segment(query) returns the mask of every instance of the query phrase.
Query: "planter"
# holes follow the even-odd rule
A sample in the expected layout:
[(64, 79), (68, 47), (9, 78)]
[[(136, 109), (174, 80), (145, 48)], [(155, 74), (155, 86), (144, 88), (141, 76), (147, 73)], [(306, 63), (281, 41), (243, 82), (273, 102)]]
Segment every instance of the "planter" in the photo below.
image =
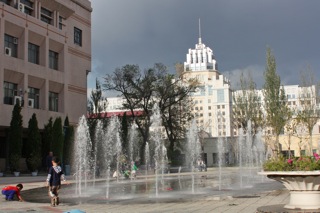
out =
[(33, 176), (37, 176), (38, 172), (31, 172), (32, 177)]
[(257, 174), (263, 175), (267, 175), (268, 178), (273, 179), (282, 183), (290, 192), (290, 197), (289, 204), (285, 205), (284, 208), (291, 209), (320, 209), (320, 171), (287, 171), (289, 172), (282, 171), (276, 172), (278, 171), (271, 171), (269, 172), (260, 172)]
[(20, 172), (13, 172), (14, 174), (14, 176), (18, 177), (20, 174)]

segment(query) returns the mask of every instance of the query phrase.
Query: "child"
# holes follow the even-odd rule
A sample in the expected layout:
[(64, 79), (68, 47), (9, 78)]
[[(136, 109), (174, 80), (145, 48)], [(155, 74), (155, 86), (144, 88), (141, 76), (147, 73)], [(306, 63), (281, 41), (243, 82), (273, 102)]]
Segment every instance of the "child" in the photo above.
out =
[(18, 200), (22, 202), (24, 201), (21, 196), (20, 193), (20, 192), (23, 188), (23, 185), (19, 183), (15, 186), (7, 186), (2, 189), (2, 194), (6, 196), (5, 199), (9, 201), (13, 201), (14, 195), (17, 195)]
[(60, 166), (59, 167), (60, 162), (58, 158), (57, 157), (53, 157), (52, 160), (52, 164), (53, 166), (49, 168), (49, 172), (47, 178), (47, 186), (49, 186), (49, 195), (51, 198), (51, 206), (54, 206), (59, 205), (59, 200), (58, 193), (61, 186), (61, 180), (66, 181), (65, 176)]

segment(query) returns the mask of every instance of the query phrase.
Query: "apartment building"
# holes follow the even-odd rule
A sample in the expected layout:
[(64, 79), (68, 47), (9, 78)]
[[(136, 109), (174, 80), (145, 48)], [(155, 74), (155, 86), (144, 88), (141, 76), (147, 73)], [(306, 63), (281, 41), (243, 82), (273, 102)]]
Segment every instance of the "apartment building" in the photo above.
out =
[(18, 101), (22, 106), (23, 126), (25, 129), (33, 113), (36, 113), (39, 129), (43, 128), (50, 118), (62, 117), (63, 121), (67, 115), (70, 123), (74, 125), (78, 122), (79, 117), (86, 113), (87, 103), (87, 76), (91, 69), (91, 17), (92, 9), (90, 0), (0, 0), (0, 85), (2, 89), (0, 93), (0, 141), (0, 158), (4, 158), (5, 145), (7, 130), (10, 124), (13, 107)]

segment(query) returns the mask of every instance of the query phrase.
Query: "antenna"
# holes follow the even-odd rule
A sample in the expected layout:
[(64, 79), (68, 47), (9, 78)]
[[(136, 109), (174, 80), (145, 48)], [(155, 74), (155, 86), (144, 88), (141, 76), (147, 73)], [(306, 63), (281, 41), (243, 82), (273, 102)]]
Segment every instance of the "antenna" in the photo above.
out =
[(201, 26), (200, 17), (199, 20), (199, 44), (201, 44), (202, 43), (201, 38)]

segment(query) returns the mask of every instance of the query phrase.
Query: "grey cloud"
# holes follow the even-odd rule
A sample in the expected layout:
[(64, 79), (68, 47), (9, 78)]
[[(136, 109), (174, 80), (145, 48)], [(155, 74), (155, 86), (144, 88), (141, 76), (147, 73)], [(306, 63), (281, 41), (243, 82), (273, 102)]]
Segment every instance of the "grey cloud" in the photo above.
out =
[(265, 55), (267, 46), (271, 46), (277, 61), (278, 71), (283, 82), (290, 84), (299, 84), (298, 73), (305, 64), (309, 64), (314, 70), (319, 70), (320, 66), (319, 56), (320, 52), (319, 44), (320, 30), (318, 26), (320, 1), (278, 0), (259, 1), (253, 0), (196, 0), (113, 0), (92, 0), (93, 13), (92, 18), (92, 38), (93, 70), (89, 79), (88, 85), (92, 87), (92, 79), (103, 76), (107, 73), (112, 73), (116, 67), (120, 67), (126, 64), (137, 64), (142, 68), (151, 66), (156, 62), (161, 62), (170, 67), (173, 72), (175, 62), (184, 62), (188, 49), (193, 48), (198, 38), (198, 18), (201, 18), (202, 41), (213, 50), (219, 65), (219, 72), (225, 73), (257, 66), (264, 70), (265, 64)]

